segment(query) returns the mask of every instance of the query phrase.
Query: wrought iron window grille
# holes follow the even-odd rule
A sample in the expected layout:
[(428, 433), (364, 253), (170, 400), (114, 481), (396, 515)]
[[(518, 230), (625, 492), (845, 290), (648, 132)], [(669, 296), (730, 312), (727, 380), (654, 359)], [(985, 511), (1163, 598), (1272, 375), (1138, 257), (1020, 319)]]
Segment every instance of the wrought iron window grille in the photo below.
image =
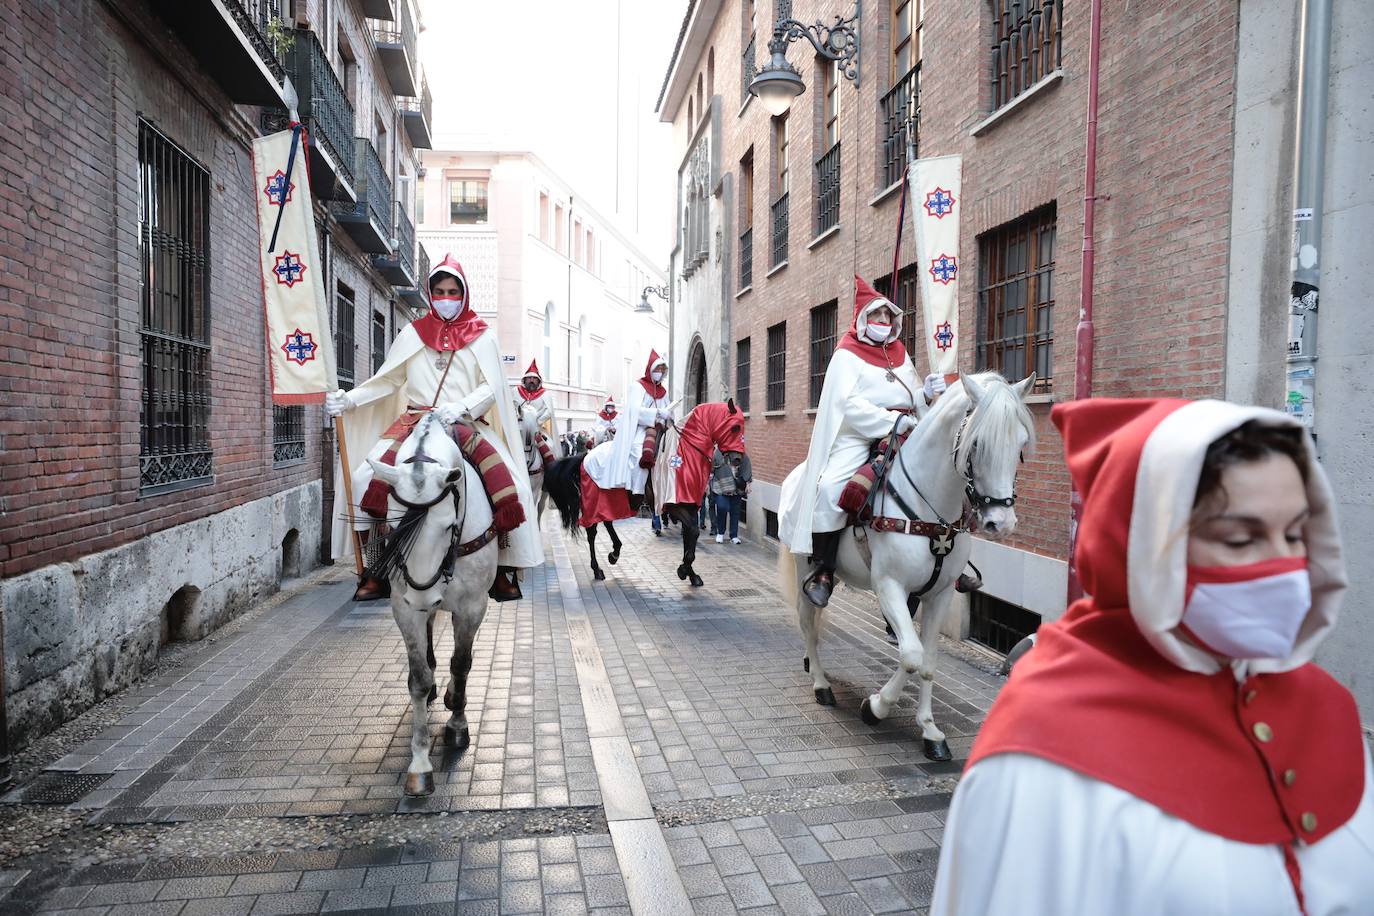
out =
[(992, 0), (993, 43), (990, 48), (990, 62), (992, 110), (1000, 109), (1060, 66), (1062, 43), (1061, 24), (1062, 0)]
[(828, 365), (835, 348), (837, 329), (838, 306), (837, 299), (811, 309), (810, 318), (810, 346), (809, 407), (813, 409), (818, 407)]
[(786, 321), (767, 328), (767, 364), (766, 409), (770, 411), (784, 410), (785, 402), (786, 362)]
[(747, 288), (752, 285), (753, 257), (752, 227), (743, 232), (740, 237), (740, 290)]
[(815, 164), (817, 195), (816, 232), (817, 236), (838, 225), (840, 211), (841, 167), (840, 142), (836, 142)]
[(750, 409), (751, 347), (751, 339), (747, 337), (736, 342), (735, 383), (735, 396), (736, 404), (742, 412), (748, 413)]
[(979, 275), (976, 363), (978, 370), (994, 369), (1011, 379), (1024, 378), (1032, 369), (1038, 374), (1034, 392), (1046, 392), (1051, 389), (1053, 366), (1053, 331), (1056, 206), (1050, 205), (978, 237)]
[(900, 180), (907, 164), (909, 141), (913, 154), (919, 154), (919, 133), (920, 111), (919, 85), (921, 65), (919, 61), (913, 68), (896, 81), (893, 87), (880, 99), (879, 110), (882, 121), (882, 140), (880, 148), (883, 187), (889, 187)]
[(303, 461), (305, 456), (304, 407), (299, 405), (273, 405), (273, 464), (277, 466)]
[(142, 373), (140, 432), (140, 495), (146, 496), (211, 482), (213, 469), (209, 424), (212, 400), (209, 295), (210, 284), (209, 229), (210, 184), (208, 171), (147, 121), (139, 119), (139, 212)]
[(356, 351), (356, 340), (355, 321), (356, 311), (353, 291), (342, 284), (337, 286), (335, 316), (335, 339), (338, 380), (341, 388), (351, 389), (355, 383)]
[(772, 236), (771, 267), (777, 267), (788, 260), (789, 194), (785, 191), (772, 205), (771, 209), (772, 223)]

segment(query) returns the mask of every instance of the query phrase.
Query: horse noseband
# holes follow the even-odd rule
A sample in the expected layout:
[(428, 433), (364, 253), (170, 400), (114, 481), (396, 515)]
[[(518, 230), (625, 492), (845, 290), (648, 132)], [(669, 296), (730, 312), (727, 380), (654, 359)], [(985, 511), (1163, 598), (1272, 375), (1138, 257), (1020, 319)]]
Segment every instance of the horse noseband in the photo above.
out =
[(985, 495), (980, 493), (971, 482), (966, 487), (966, 494), (971, 505), (976, 509), (981, 509), (996, 506), (1002, 506), (1008, 508), (1014, 507), (1017, 498), (1014, 494), (1010, 497), (1000, 498)]

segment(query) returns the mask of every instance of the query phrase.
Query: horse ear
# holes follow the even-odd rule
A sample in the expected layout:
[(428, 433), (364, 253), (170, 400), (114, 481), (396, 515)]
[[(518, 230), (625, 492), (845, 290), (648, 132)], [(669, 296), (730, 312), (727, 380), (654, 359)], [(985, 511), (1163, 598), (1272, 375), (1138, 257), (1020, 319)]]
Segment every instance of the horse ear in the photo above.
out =
[(368, 463), (372, 468), (374, 473), (374, 477), (390, 485), (395, 485), (399, 479), (400, 473), (398, 469), (393, 465), (385, 464), (375, 459), (369, 458)]
[(965, 375), (961, 377), (965, 391), (968, 395), (975, 408), (985, 396), (986, 392), (984, 388), (970, 375)]
[(1037, 374), (1033, 371), (1028, 377), (1013, 385), (1014, 391), (1020, 399), (1024, 400), (1027, 394), (1033, 387), (1037, 379)]
[(734, 397), (729, 397), (726, 402), (727, 407), (729, 414), (734, 414), (738, 412)]

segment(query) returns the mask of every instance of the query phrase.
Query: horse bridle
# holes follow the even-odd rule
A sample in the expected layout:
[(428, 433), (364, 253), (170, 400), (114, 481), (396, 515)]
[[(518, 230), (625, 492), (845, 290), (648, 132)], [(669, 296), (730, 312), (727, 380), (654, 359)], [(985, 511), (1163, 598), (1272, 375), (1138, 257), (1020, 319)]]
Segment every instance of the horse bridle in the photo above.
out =
[[(524, 446), (527, 474), (533, 476), (544, 473), (543, 463), (539, 456), (537, 437), (537, 431)], [(524, 410), (527, 401), (517, 405), (517, 417), (521, 423), (523, 433)]]
[(460, 544), (459, 540), (466, 518), (466, 503), (460, 501), (455, 482), (449, 482), (433, 500), (421, 503), (414, 503), (407, 500), (392, 488), (390, 496), (408, 510), (426, 513), (447, 497), (451, 497), (454, 503), (455, 521), (450, 527), (450, 544), (434, 575), (424, 583), (416, 582), (411, 575), (405, 557), (398, 557), (396, 562), (406, 584), (412, 589), (422, 592), (434, 587), (441, 579), (447, 584), (453, 577), (453, 565), (456, 560), (474, 552), (489, 543), (495, 536), (495, 521), (478, 537)]
[[(973, 459), (978, 443), (971, 444), (963, 469), (958, 468), (958, 454), (962, 438), (970, 421), (973, 412), (971, 408), (966, 414), (955, 438), (952, 453), (952, 461), (966, 483), (965, 493), (970, 506), (975, 510), (998, 506), (1013, 508), (1017, 498), (1014, 488), (1011, 496), (999, 498), (984, 494), (977, 489), (973, 473)], [(1024, 463), (1024, 455), (1020, 460)]]

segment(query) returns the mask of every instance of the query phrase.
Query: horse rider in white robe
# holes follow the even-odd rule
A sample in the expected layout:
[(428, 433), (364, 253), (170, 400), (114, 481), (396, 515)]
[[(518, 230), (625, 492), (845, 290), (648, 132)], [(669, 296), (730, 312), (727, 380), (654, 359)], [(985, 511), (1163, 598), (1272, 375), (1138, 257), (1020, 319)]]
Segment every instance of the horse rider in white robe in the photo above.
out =
[(818, 607), (826, 606), (832, 592), (841, 536), (849, 523), (848, 513), (839, 506), (840, 495), (853, 474), (869, 462), (873, 443), (896, 430), (905, 434), (915, 427), (918, 416), (947, 387), (943, 375), (931, 374), (921, 383), (901, 341), (902, 317), (900, 310), (857, 275), (853, 325), (836, 347), (826, 371), (804, 472), (795, 491), (782, 493), (779, 537), (794, 554), (809, 555), (814, 568), (802, 586), (806, 597)]
[[(448, 254), (427, 277), (431, 312), (402, 329), (389, 349), (386, 360), (371, 378), (349, 391), (339, 390), (326, 397), (326, 408), (331, 416), (342, 416), (347, 450), (357, 464), (352, 471), (354, 499), (362, 502), (374, 473), (366, 458), (382, 460), (426, 412), (432, 410), (448, 425), (465, 419), (479, 429), (483, 440), (496, 450), (513, 480), (514, 495), (508, 486), (493, 494), (490, 483), (484, 479), (499, 515), (515, 523), (523, 509), (523, 520), (505, 532), (498, 520), (499, 573), (490, 593), (495, 600), (512, 600), (520, 595), (517, 570), (541, 565), (544, 558), (523, 453), (521, 434), (502, 366), (495, 330), (474, 313), (469, 300), (469, 287), (460, 263)], [(336, 512), (331, 551), (334, 558), (346, 557), (354, 547), (345, 512)], [(363, 601), (386, 596), (389, 584), (366, 575), (354, 599)], [(354, 507), (354, 528), (367, 536), (374, 522)]]
[(602, 409), (598, 414), (593, 429), (594, 443), (598, 445), (613, 438), (617, 427), (617, 410), (614, 400), (608, 396)]
[(647, 431), (657, 424), (671, 421), (673, 416), (664, 382), (667, 378), (668, 364), (652, 349), (643, 375), (632, 385), (625, 400), (625, 409), (617, 418), (618, 433), (612, 441), (613, 447), (590, 450), (583, 468), (601, 490), (626, 489), (633, 495), (644, 495), (650, 469), (639, 466)]

